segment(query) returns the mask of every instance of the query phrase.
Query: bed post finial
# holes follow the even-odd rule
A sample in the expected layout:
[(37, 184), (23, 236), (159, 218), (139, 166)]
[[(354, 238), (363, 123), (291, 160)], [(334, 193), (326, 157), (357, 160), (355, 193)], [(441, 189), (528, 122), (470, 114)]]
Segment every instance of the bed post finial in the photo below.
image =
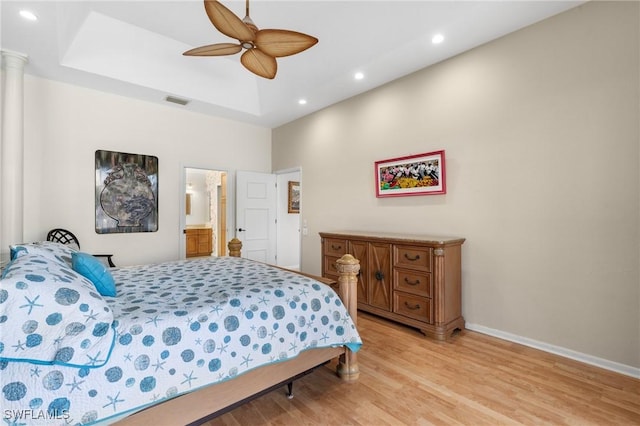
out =
[(241, 257), (241, 254), (242, 242), (238, 239), (234, 237), (233, 239), (228, 242), (229, 256), (234, 257)]
[[(336, 267), (339, 274), (338, 283), (340, 296), (348, 311), (354, 323), (357, 324), (357, 276), (360, 270), (360, 261), (349, 254), (346, 254), (336, 261)], [(345, 354), (341, 355), (337, 368), (338, 375), (345, 381), (354, 381), (358, 379), (359, 375), (359, 370), (356, 353), (347, 349)]]

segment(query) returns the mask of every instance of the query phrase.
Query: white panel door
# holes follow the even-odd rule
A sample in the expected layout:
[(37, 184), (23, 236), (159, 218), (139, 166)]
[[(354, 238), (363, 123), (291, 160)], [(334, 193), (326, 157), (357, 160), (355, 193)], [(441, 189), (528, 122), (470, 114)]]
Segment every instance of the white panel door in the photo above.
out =
[(243, 242), (242, 257), (272, 264), (276, 264), (276, 175), (265, 173), (238, 171), (236, 182), (236, 236)]

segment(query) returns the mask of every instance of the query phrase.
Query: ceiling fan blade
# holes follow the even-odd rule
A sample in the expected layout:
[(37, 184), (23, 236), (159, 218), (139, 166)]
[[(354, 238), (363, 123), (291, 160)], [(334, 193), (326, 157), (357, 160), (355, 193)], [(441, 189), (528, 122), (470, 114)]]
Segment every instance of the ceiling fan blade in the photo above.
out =
[(218, 56), (231, 55), (239, 52), (242, 50), (242, 46), (238, 44), (228, 43), (218, 43), (216, 44), (208, 45), (192, 49), (187, 51), (182, 54), (188, 56)]
[(254, 39), (255, 46), (268, 55), (275, 57), (284, 57), (299, 53), (311, 47), (317, 43), (318, 39), (312, 36), (294, 31), (275, 29), (264, 29), (257, 32)]
[(206, 12), (213, 25), (222, 33), (228, 36), (236, 39), (240, 41), (252, 41), (255, 37), (255, 33), (239, 18), (232, 12), (218, 1), (212, 0), (205, 0), (204, 3)]
[(241, 63), (251, 72), (265, 78), (272, 79), (275, 77), (277, 70), (277, 63), (275, 58), (255, 48), (246, 51), (241, 57)]

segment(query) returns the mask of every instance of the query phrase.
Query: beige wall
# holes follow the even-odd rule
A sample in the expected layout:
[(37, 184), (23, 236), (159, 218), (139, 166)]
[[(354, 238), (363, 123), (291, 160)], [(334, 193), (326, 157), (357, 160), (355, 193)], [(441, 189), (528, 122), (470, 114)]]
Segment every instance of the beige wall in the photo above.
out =
[[(180, 257), (180, 218), (184, 201), (184, 167), (219, 169), (233, 172), (238, 169), (271, 172), (271, 130), (190, 112), (171, 106), (158, 105), (26, 75), (25, 81), (25, 203), (24, 236), (26, 241), (45, 239), (47, 230), (56, 227), (67, 228), (77, 235), (85, 252), (115, 253), (114, 261), (120, 266), (175, 259)], [(159, 162), (159, 228), (157, 232), (124, 234), (95, 234), (95, 167), (94, 152), (99, 149), (158, 156)]]
[[(303, 238), (302, 270), (320, 273), (320, 231), (348, 229), (466, 236), (463, 252), (463, 313), (469, 325), (515, 336), (629, 367), (634, 375), (640, 371), (639, 176), (639, 4), (592, 2), (379, 88), (283, 126), (273, 131), (273, 170), (301, 166), (303, 174), (303, 217), (309, 226), (309, 235)], [(373, 161), (446, 149), (447, 195), (376, 199)]]

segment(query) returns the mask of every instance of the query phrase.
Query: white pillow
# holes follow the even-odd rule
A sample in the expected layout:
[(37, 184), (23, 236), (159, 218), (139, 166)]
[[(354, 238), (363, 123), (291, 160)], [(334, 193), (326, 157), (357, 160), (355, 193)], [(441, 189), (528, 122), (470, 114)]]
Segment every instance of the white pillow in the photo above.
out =
[(79, 251), (72, 246), (50, 241), (41, 241), (39, 242), (27, 243), (12, 245), (10, 247), (10, 257), (12, 260), (27, 254), (38, 254), (50, 258), (59, 262), (64, 262), (70, 267), (72, 263), (72, 254)]
[(0, 361), (29, 362), (39, 364), (53, 364), (89, 368), (101, 367), (109, 358), (115, 339), (114, 320), (112, 311), (90, 281), (58, 261), (39, 254), (28, 253), (19, 255), (8, 267), (6, 274), (0, 281)]

